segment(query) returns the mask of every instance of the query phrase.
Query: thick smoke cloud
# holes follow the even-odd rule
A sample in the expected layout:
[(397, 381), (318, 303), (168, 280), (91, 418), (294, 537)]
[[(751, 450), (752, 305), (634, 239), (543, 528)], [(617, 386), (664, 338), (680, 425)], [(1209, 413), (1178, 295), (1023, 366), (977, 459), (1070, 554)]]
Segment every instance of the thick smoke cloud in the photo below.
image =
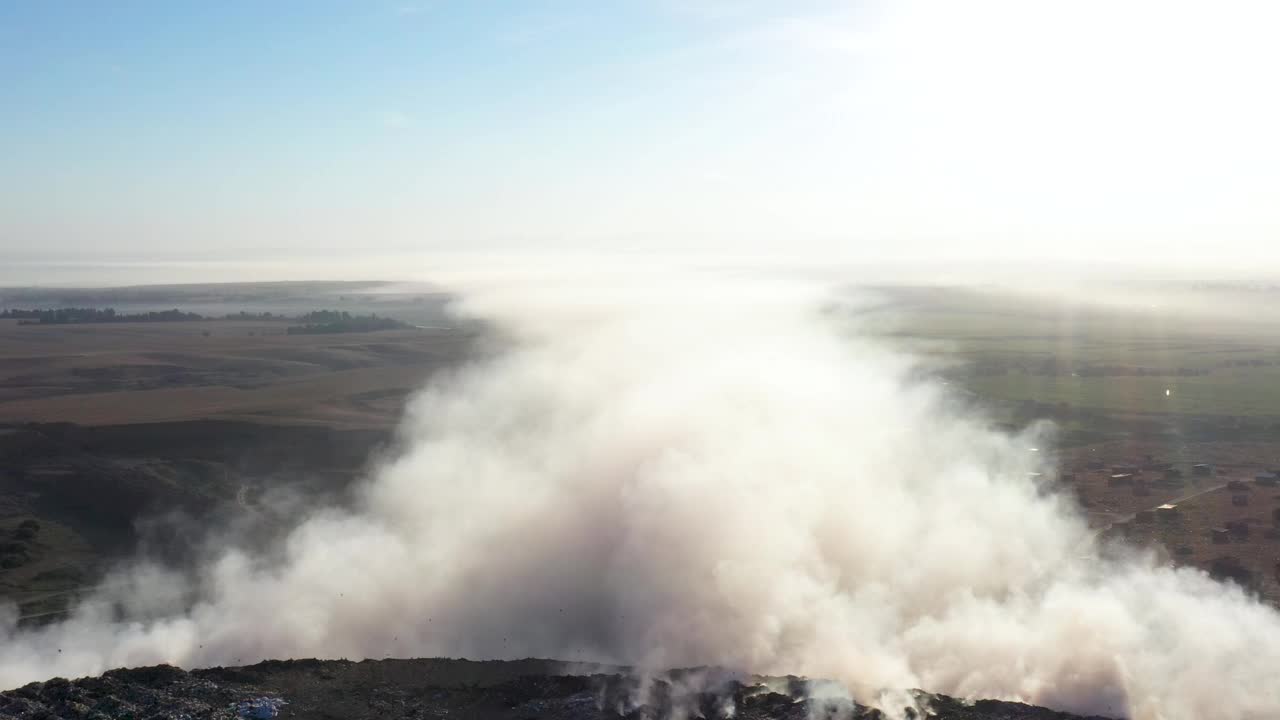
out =
[(886, 689), (918, 687), (957, 695), (1019, 699), (1066, 709), (1153, 719), (1280, 717), (1280, 614), (1193, 570), (1164, 568), (1145, 556), (1102, 553), (1069, 503), (1033, 483), (1045, 436), (1001, 434), (922, 372), (915, 360), (860, 331), (828, 292), (755, 280), (607, 275), (594, 282), (464, 281), (460, 313), (489, 321), (501, 336), (485, 359), (436, 380), (415, 399), (402, 428), (404, 451), (372, 476), (354, 508), (313, 511), (270, 553), (226, 549), (188, 578), (150, 568), (122, 575), (121, 589), (86, 603), (62, 624), (28, 632), (0, 624), (0, 686), (159, 661), (194, 666), (282, 657), (466, 656), (476, 658), (548, 657), (633, 664), (648, 668), (712, 664), (765, 673), (799, 673), (835, 679), (865, 702)]

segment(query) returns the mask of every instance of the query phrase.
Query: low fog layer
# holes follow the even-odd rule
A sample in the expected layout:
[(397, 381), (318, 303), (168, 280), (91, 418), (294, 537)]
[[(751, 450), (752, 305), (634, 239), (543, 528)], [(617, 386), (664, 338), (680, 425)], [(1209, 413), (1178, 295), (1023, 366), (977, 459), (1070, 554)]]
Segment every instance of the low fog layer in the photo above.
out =
[(124, 574), (121, 589), (84, 604), (65, 622), (38, 630), (14, 630), (12, 608), (0, 634), (0, 686), (161, 661), (193, 667), (289, 657), (467, 656), (473, 658), (551, 657), (624, 663), (653, 669), (700, 664), (833, 678), (865, 702), (887, 689), (916, 687), (955, 695), (1017, 699), (1069, 710), (1172, 720), (1280, 717), (1280, 614), (1191, 569), (1170, 570), (1140, 556), (1103, 559), (1070, 503), (1033, 484), (1047, 436), (1002, 434), (933, 381), (921, 381), (915, 360), (858, 330), (832, 294), (814, 288), (749, 280), (610, 275), (596, 281), (464, 282), (458, 312), (490, 322), (502, 337), (490, 358), (434, 381), (414, 402), (402, 428), (403, 452), (370, 477), (356, 508), (318, 510), (301, 519), (282, 546), (264, 551), (221, 550), (189, 577), (144, 567)]

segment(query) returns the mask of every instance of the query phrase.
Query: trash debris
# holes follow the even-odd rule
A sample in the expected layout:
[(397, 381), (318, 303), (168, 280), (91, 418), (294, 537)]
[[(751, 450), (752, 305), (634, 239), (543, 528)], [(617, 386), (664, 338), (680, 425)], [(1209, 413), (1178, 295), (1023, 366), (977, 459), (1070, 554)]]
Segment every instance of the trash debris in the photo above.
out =
[(276, 717), (287, 702), (281, 698), (264, 696), (238, 702), (232, 705), (231, 709), (235, 712), (237, 717), (247, 720), (269, 720)]

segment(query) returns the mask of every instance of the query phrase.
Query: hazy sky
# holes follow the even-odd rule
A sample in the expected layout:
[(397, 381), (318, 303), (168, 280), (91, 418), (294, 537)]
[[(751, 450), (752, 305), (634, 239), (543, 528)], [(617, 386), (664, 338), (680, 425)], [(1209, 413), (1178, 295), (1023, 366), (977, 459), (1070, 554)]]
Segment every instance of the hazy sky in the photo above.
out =
[(247, 255), (566, 248), (800, 253), (814, 250), (857, 258), (952, 256), (1222, 262), (1252, 267), (1280, 260), (1280, 100), (1274, 76), (1280, 63), (1280, 4), (1242, 0), (1021, 0), (826, 2), (699, 0), (516, 2), (75, 2), (17, 0), (0, 4), (0, 256), (11, 258), (121, 257), (238, 259)]

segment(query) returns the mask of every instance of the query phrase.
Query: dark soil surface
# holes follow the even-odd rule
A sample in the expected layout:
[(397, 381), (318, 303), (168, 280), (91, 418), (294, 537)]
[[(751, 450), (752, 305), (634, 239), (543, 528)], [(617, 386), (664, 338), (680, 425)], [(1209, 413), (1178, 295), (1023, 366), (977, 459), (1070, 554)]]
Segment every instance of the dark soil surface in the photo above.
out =
[(283, 498), (292, 494), (318, 505), (342, 505), (349, 490), (393, 438), (386, 430), (260, 424), (218, 420), (83, 427), (67, 423), (19, 425), (0, 429), (0, 601), (17, 601), (21, 618), (36, 622), (58, 619), (75, 598), (90, 591), (110, 563), (141, 553), (151, 559), (180, 566), (199, 550), (203, 528), (234, 528), (244, 540), (263, 541), (290, 524)]
[[(809, 699), (809, 682), (800, 678), (757, 678), (704, 669), (675, 671), (644, 682), (623, 668), (581, 666), (545, 660), (472, 662), (464, 660), (418, 659), (351, 662), (310, 660), (270, 661), (247, 667), (185, 671), (167, 666), (110, 671), (102, 676), (71, 681), (59, 678), (0, 693), (0, 718), (92, 718), (177, 719), (288, 718), (370, 720), (388, 718), (480, 718), (500, 720), (619, 718), (736, 718), (741, 719), (882, 718), (881, 712), (847, 702)], [(1082, 720), (1076, 716), (1017, 703), (990, 701), (965, 702), (944, 696), (913, 693), (924, 716), (909, 710), (907, 716), (959, 720)]]
[[(1063, 450), (1058, 464), (1060, 490), (1077, 499), (1092, 525), (1110, 537), (1153, 550), (1165, 561), (1199, 568), (1222, 580), (1231, 580), (1273, 605), (1280, 606), (1280, 480), (1275, 477), (1280, 461), (1275, 442), (1196, 442), (1176, 443), (1127, 439)], [(1122, 468), (1129, 477), (1117, 482), (1111, 478)], [(1196, 473), (1196, 464), (1206, 466)]]

